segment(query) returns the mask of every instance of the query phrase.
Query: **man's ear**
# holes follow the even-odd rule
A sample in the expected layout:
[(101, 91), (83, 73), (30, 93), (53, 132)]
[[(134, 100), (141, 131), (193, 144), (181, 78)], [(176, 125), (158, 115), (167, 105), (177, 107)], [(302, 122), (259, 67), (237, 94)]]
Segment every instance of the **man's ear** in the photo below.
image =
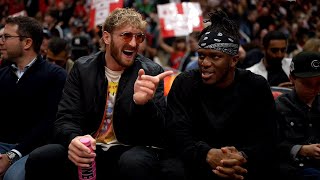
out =
[(232, 67), (236, 67), (237, 64), (239, 60), (239, 55), (236, 55), (232, 57), (231, 66)]
[(108, 45), (110, 44), (111, 38), (111, 34), (109, 32), (105, 31), (103, 31), (102, 38), (105, 44)]
[(32, 47), (33, 41), (31, 38), (28, 38), (24, 39), (24, 43), (23, 41), (24, 45), (24, 49), (30, 49)]
[(290, 74), (289, 77), (289, 79), (292, 84), (293, 86), (294, 84), (294, 82), (296, 78), (295, 76)]

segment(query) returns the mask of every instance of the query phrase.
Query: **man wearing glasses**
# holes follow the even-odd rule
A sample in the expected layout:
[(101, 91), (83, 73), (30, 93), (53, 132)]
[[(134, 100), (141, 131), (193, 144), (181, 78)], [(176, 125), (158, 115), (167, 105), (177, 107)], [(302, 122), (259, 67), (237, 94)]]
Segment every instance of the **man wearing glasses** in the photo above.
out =
[(289, 68), (291, 60), (290, 58), (285, 58), (288, 44), (286, 35), (279, 31), (269, 31), (263, 38), (264, 57), (262, 59), (259, 63), (255, 64), (247, 69), (257, 74), (261, 75), (268, 80), (270, 86), (278, 86), (284, 83), (289, 82)]
[[(0, 52), (0, 68), (2, 68), (5, 64), (2, 57), (1, 50)], [(4, 29), (2, 26), (0, 29), (0, 37), (2, 37)]]
[[(161, 164), (165, 161), (161, 161), (166, 155), (163, 147), (165, 99), (163, 91), (163, 78), (174, 73), (170, 71), (164, 72), (161, 66), (138, 54), (139, 45), (145, 40), (145, 34), (146, 22), (139, 13), (132, 9), (121, 8), (113, 11), (107, 18), (103, 26), (102, 44), (101, 51), (96, 54), (79, 58), (75, 63), (68, 77), (60, 103), (55, 124), (55, 141), (59, 144), (50, 144), (37, 149), (30, 154), (26, 167), (26, 179), (77, 179), (77, 168), (86, 168), (96, 158), (96, 179), (129, 179), (143, 180), (170, 179), (162, 175), (170, 175), (175, 168), (167, 169), (167, 173), (159, 173), (163, 170)], [(90, 138), (94, 153), (88, 153), (90, 149), (79, 141), (84, 137)], [(179, 179), (177, 176), (171, 179)], [(66, 166), (62, 165), (66, 162)]]
[(50, 131), (50, 127), (55, 119), (58, 103), (61, 97), (62, 91), (66, 78), (66, 72), (60, 67), (50, 64), (39, 55), (41, 43), (43, 39), (42, 34), (42, 27), (40, 23), (34, 19), (29, 17), (13, 17), (7, 19), (3, 32), (0, 38), (0, 50), (3, 60), (9, 64), (0, 69), (0, 117), (1, 121), (0, 130), (0, 178), (20, 180), (24, 178), (24, 165), (29, 153), (34, 149), (46, 143)]

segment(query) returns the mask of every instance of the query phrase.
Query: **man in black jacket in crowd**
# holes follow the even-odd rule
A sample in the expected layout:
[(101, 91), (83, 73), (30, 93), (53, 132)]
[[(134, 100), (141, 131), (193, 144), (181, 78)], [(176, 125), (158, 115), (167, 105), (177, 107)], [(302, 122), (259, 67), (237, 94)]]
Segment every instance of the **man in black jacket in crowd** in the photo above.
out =
[(1, 121), (0, 130), (0, 176), (4, 175), (4, 179), (13, 179), (17, 180), (24, 179), (24, 165), (29, 153), (34, 149), (47, 143), (49, 133), (55, 119), (58, 105), (66, 79), (67, 74), (65, 70), (42, 59), (39, 53), (41, 44), (43, 39), (42, 34), (42, 25), (35, 19), (28, 17), (11, 17), (6, 20), (6, 24), (0, 39), (0, 51), (3, 59), (7, 64), (0, 69), (0, 117)]
[[(77, 179), (76, 167), (87, 167), (96, 156), (97, 179), (135, 179), (139, 180), (168, 179), (161, 175), (161, 161), (165, 156), (163, 137), (164, 125), (165, 99), (163, 93), (163, 78), (172, 74), (171, 70), (164, 72), (161, 66), (146, 58), (137, 54), (139, 46), (145, 39), (146, 22), (139, 13), (132, 9), (115, 9), (107, 18), (103, 25), (102, 50), (96, 54), (79, 58), (75, 63), (65, 86), (62, 99), (60, 103), (55, 124), (55, 139), (57, 144), (51, 144), (40, 148), (31, 153), (26, 166), (27, 179)], [(83, 137), (91, 138), (91, 144), (96, 153), (88, 153), (89, 149), (78, 140)], [(63, 166), (66, 160), (70, 171)], [(167, 175), (171, 173), (163, 173)]]
[(167, 99), (167, 124), (169, 139), (172, 148), (183, 160), (187, 168), (186, 172), (195, 180), (237, 179), (272, 179), (272, 166), (276, 141), (276, 111), (273, 97), (268, 82), (264, 78), (249, 71), (235, 68), (239, 58), (239, 32), (236, 24), (228, 18), (224, 12), (219, 10), (209, 14), (211, 25), (204, 29), (200, 35), (198, 54), (199, 69), (183, 72), (175, 78)]
[(279, 96), (276, 100), (276, 105), (277, 109), (283, 118), (279, 119), (279, 130), (281, 137), (281, 142), (278, 147), (278, 158), (280, 165), (280, 172), (281, 178), (296, 180), (307, 179), (320, 179), (320, 164), (319, 160), (320, 156), (320, 98), (320, 52), (309, 52), (302, 52), (293, 57), (290, 68), (290, 80), (294, 87), (292, 91), (286, 94)]

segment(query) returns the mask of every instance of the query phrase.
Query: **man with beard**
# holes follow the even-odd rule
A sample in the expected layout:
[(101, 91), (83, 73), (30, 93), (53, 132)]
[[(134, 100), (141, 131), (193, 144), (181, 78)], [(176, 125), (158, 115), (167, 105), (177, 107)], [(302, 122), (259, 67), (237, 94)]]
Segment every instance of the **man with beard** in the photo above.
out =
[[(164, 125), (165, 99), (163, 91), (163, 78), (174, 73), (170, 71), (164, 72), (161, 66), (137, 53), (139, 46), (145, 39), (146, 22), (139, 13), (132, 9), (118, 8), (109, 14), (103, 25), (102, 45), (101, 51), (93, 55), (81, 57), (75, 63), (68, 77), (59, 106), (54, 129), (54, 139), (56, 144), (50, 144), (37, 149), (31, 153), (26, 165), (26, 179), (78, 179), (77, 168), (85, 168), (90, 166), (91, 162), (95, 159), (96, 163), (96, 179), (122, 179), (143, 180), (166, 179), (175, 168), (162, 169), (167, 154), (164, 148), (163, 134)], [(80, 142), (80, 138), (89, 137), (94, 153), (90, 152), (89, 148)], [(168, 165), (172, 165), (172, 161), (168, 158)], [(162, 170), (170, 173), (161, 173)], [(172, 179), (179, 179), (177, 176)]]
[(5, 63), (0, 70), (0, 117), (1, 121), (0, 130), (0, 179), (8, 180), (12, 179), (17, 180), (24, 179), (24, 166), (29, 153), (38, 147), (47, 143), (56, 114), (58, 105), (66, 79), (67, 75), (66, 71), (61, 67), (51, 64), (44, 60), (40, 54), (40, 47), (43, 39), (42, 32), (42, 24), (32, 17), (21, 16), (7, 18), (0, 40), (0, 52)]
[(182, 72), (175, 78), (167, 99), (167, 117), (166, 122), (170, 147), (183, 161), (190, 179), (212, 180), (221, 179), (272, 179), (272, 169), (273, 155), (276, 143), (276, 111), (273, 97), (267, 81), (263, 77), (246, 70), (235, 68), (239, 58), (239, 33), (238, 26), (228, 18), (224, 12), (219, 10), (209, 14), (211, 25), (205, 28), (200, 35), (198, 54), (199, 69)]
[(48, 47), (46, 57), (47, 61), (51, 63), (55, 64), (63, 68), (68, 72), (69, 74), (74, 64), (74, 61), (70, 58), (69, 51), (70, 49), (67, 41), (66, 40), (59, 37), (54, 37), (50, 39), (48, 43)]
[[(1, 52), (1, 45), (0, 48), (0, 70), (3, 66), (4, 67), (9, 64), (8, 61), (4, 60), (3, 57), (2, 53)], [(3, 26), (0, 30), (0, 38), (3, 34), (4, 30)]]
[(289, 82), (289, 70), (291, 59), (285, 57), (288, 43), (287, 38), (285, 34), (279, 31), (270, 31), (264, 36), (263, 41), (264, 52), (264, 56), (260, 62), (248, 68), (247, 69), (266, 78), (271, 86), (277, 86), (282, 83)]

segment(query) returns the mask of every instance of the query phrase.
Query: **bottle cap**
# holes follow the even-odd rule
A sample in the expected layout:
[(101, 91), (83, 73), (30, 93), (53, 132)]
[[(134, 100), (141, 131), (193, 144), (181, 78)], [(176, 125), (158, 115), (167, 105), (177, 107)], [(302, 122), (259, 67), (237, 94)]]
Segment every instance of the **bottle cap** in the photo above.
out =
[(90, 145), (90, 139), (88, 138), (80, 138), (80, 142), (86, 145), (86, 146)]

